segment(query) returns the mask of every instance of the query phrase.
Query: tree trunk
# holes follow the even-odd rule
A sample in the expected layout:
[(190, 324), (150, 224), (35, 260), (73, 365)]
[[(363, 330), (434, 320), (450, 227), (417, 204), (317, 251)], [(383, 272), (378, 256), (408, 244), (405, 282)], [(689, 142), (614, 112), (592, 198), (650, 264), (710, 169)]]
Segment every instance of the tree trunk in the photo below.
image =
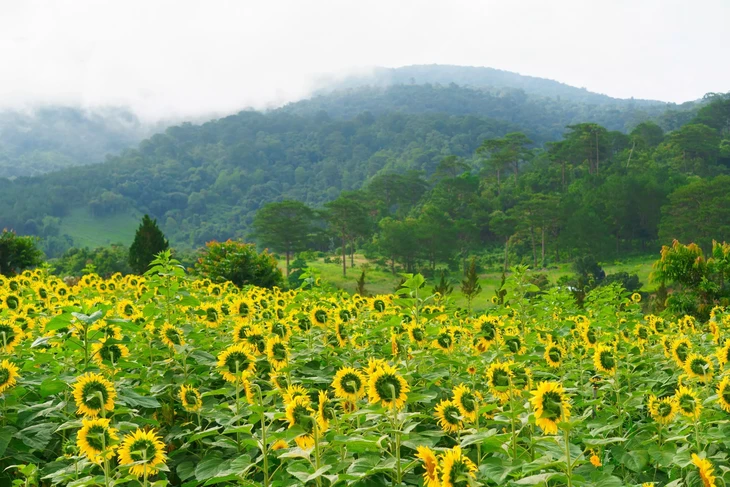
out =
[(537, 260), (536, 245), (534, 231), (534, 226), (530, 224), (530, 234), (531, 242), (533, 257), (533, 269), (537, 267)]
[(545, 243), (545, 232), (544, 223), (543, 226), (541, 230), (541, 268), (544, 269), (545, 267), (545, 252), (546, 248)]
[(342, 241), (342, 261), (343, 277), (346, 277), (346, 239), (344, 235), (343, 234)]
[(351, 268), (354, 268), (354, 260), (355, 246), (355, 242), (353, 238), (351, 241), (351, 249), (350, 247), (351, 255), (350, 253), (351, 261)]

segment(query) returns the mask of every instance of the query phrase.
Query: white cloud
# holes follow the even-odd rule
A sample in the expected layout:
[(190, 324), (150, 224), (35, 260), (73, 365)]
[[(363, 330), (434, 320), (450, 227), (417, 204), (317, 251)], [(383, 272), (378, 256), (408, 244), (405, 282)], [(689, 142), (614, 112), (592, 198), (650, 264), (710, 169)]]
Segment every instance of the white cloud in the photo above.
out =
[(724, 61), (724, 51), (730, 43), (730, 3), (725, 0), (615, 0), (608, 2), (583, 1), (461, 0), (440, 1), (372, 0), (364, 1), (246, 0), (234, 1), (90, 0), (40, 1), (8, 0), (0, 3), (0, 106), (13, 106), (49, 102), (76, 103), (84, 105), (128, 104), (145, 117), (193, 116), (215, 112), (230, 112), (247, 106), (264, 107), (307, 96), (318, 76), (378, 65), (393, 67), (410, 64), (433, 63), (487, 66), (554, 79), (618, 97), (652, 98), (678, 102), (699, 98), (707, 91), (730, 91), (730, 64)]

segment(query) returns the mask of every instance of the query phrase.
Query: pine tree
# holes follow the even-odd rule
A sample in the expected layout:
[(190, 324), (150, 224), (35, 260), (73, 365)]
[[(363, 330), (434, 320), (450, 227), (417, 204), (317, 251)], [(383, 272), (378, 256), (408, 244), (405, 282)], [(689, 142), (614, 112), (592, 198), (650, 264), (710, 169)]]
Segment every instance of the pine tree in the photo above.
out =
[(461, 292), (466, 297), (468, 310), (471, 311), (471, 306), (472, 300), (482, 291), (481, 286), (478, 281), (478, 275), (476, 267), (476, 259), (472, 257), (471, 263), (466, 274), (464, 279), (461, 284)]
[(143, 274), (147, 269), (151, 261), (154, 259), (155, 255), (169, 248), (169, 244), (164, 235), (157, 225), (157, 222), (145, 214), (139, 227), (136, 232), (135, 237), (129, 251), (129, 264), (133, 271), (138, 274)]

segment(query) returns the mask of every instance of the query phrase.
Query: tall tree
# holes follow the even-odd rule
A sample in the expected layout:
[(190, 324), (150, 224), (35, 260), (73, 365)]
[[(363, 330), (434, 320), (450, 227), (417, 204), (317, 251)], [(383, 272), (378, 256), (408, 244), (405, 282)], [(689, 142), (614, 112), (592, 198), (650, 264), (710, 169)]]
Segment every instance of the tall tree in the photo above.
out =
[(329, 226), (331, 231), (340, 237), (342, 246), (342, 255), (343, 277), (346, 277), (346, 253), (347, 243), (357, 237), (366, 233), (370, 222), (367, 211), (364, 205), (359, 202), (353, 193), (342, 193), (338, 198), (326, 204), (323, 215)]
[(129, 264), (133, 271), (138, 274), (143, 274), (147, 269), (150, 262), (154, 259), (155, 255), (169, 248), (169, 243), (162, 232), (157, 225), (157, 221), (150, 218), (149, 215), (145, 214), (139, 227), (136, 232), (134, 240), (129, 250)]
[(24, 269), (40, 265), (43, 261), (43, 253), (37, 248), (37, 238), (26, 236), (18, 236), (15, 232), (8, 230), (3, 230), (0, 236), (0, 274), (7, 276), (11, 276)]
[(290, 260), (292, 253), (304, 250), (307, 245), (314, 215), (313, 211), (306, 204), (293, 200), (287, 200), (279, 202), (275, 202), (264, 205), (256, 214), (253, 221), (254, 235), (261, 244), (271, 248), (275, 251), (285, 253), (286, 257), (286, 272), (288, 278), (290, 269)]

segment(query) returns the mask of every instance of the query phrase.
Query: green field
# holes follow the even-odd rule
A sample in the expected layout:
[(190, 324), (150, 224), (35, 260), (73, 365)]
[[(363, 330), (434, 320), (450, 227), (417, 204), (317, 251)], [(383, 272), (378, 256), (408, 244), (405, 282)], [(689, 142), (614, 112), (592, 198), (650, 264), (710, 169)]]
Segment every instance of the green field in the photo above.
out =
[(135, 232), (141, 220), (141, 215), (136, 213), (128, 213), (118, 214), (101, 218), (92, 216), (86, 208), (78, 208), (73, 210), (61, 220), (60, 234), (71, 236), (76, 247), (83, 247), (94, 248), (119, 243), (130, 246), (134, 238)]
[[(355, 268), (350, 268), (348, 258), (348, 273), (347, 278), (343, 278), (341, 264), (325, 263), (320, 258), (307, 264), (319, 271), (323, 280), (352, 294), (356, 288), (356, 281), (362, 270), (362, 265), (368, 261), (361, 256), (355, 256)], [(641, 291), (651, 291), (655, 289), (655, 285), (649, 281), (649, 276), (655, 257), (649, 256), (645, 257), (628, 259), (622, 262), (602, 263), (603, 268), (608, 275), (618, 272), (627, 272), (631, 274), (637, 274), (643, 286)], [(400, 279), (400, 275), (394, 275), (388, 271), (377, 269), (371, 265), (366, 274), (366, 289), (369, 294), (381, 294), (392, 293)], [(480, 275), (481, 293), (477, 298), (477, 307), (479, 302), (491, 298), (500, 284), (501, 276), (500, 272), (487, 272)], [(571, 263), (558, 264), (555, 268), (537, 272), (546, 274), (551, 283), (555, 283), (562, 276), (572, 274)], [(458, 283), (454, 287), (453, 297), (458, 305), (465, 305), (466, 301), (460, 293)], [(429, 288), (435, 284), (430, 279), (428, 283)], [(458, 276), (452, 275), (452, 281)]]

